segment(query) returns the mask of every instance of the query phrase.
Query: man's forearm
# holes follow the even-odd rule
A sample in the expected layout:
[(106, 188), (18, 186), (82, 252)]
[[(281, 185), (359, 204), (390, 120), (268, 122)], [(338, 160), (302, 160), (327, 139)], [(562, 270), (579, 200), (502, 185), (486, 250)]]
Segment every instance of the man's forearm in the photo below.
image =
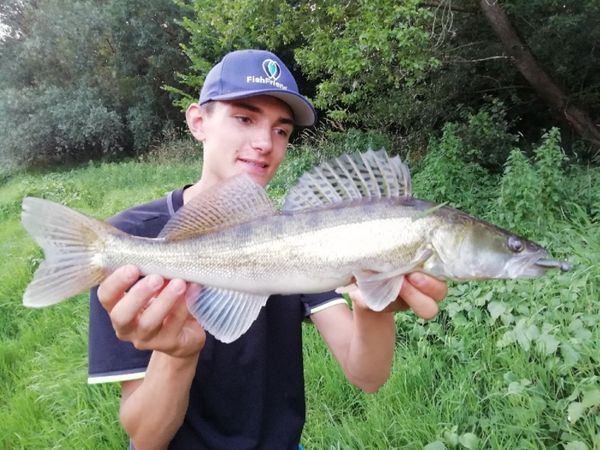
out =
[(190, 386), (194, 377), (198, 360), (198, 354), (194, 356), (185, 358), (176, 358), (160, 352), (155, 351), (152, 355), (143, 381), (131, 392), (127, 392), (125, 385), (122, 397), (120, 412), (121, 423), (133, 442), (137, 450), (166, 448), (183, 422), (189, 401)]
[(351, 382), (367, 392), (374, 392), (380, 388), (388, 378), (391, 371), (395, 341), (395, 325), (393, 313), (377, 313), (366, 309), (354, 308), (353, 313), (353, 331), (344, 368), (346, 375)]

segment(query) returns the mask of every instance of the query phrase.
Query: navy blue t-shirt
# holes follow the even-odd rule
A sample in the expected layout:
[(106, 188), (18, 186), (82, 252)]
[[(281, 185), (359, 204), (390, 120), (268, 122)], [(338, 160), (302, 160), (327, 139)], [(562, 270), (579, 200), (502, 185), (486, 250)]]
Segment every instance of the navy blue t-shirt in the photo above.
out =
[[(168, 448), (175, 449), (297, 449), (305, 418), (305, 409), (301, 330), (302, 321), (313, 311), (342, 301), (334, 292), (304, 295), (271, 296), (248, 332), (231, 344), (223, 344), (207, 333), (206, 344), (201, 352), (194, 380), (191, 387), (189, 405), (184, 422)], [(89, 333), (89, 383), (139, 379), (143, 377), (152, 352), (137, 350), (131, 343), (120, 341), (115, 334), (107, 312), (100, 306), (95, 289), (91, 291)], [(183, 204), (183, 188), (159, 200), (126, 210), (108, 221), (116, 227), (130, 234), (147, 237), (156, 237), (166, 223)]]

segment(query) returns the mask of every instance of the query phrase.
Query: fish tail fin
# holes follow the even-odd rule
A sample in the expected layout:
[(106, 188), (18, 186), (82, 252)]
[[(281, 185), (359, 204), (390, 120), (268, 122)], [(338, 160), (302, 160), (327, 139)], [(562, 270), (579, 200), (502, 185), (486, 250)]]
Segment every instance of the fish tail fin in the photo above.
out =
[(23, 200), (22, 225), (42, 248), (46, 258), (39, 266), (34, 275), (33, 279), (24, 292), (23, 304), (28, 307), (43, 307), (58, 303), (72, 296), (80, 293), (98, 284), (106, 275), (97, 255), (99, 246), (110, 231), (114, 227), (75, 211), (65, 206), (43, 199), (28, 197)]

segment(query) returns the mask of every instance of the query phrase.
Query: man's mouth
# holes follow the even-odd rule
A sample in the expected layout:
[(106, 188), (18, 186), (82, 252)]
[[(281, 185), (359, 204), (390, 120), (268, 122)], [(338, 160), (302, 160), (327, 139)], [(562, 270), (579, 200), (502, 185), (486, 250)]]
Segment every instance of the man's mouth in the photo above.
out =
[(244, 164), (260, 170), (262, 170), (267, 169), (268, 165), (268, 163), (255, 160), (242, 158), (238, 158), (238, 160)]

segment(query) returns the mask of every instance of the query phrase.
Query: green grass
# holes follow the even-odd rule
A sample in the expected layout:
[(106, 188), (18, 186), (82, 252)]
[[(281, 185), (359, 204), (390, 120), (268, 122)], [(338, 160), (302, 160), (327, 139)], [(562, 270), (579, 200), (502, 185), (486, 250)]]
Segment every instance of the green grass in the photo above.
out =
[[(567, 257), (576, 265), (571, 273), (551, 275), (539, 280), (453, 284), (437, 319), (426, 323), (409, 313), (397, 315), (397, 347), (392, 377), (378, 393), (367, 396), (348, 384), (313, 327), (305, 326), (305, 367), (307, 406), (307, 421), (302, 441), (307, 449), (523, 448), (576, 449), (600, 449), (600, 332), (597, 324), (600, 307), (600, 224), (582, 212), (578, 217), (567, 217), (538, 232), (556, 256)], [(124, 449), (127, 440), (118, 423), (118, 387), (113, 385), (87, 385), (87, 296), (46, 309), (32, 311), (21, 306), (21, 296), (43, 254), (18, 224), (22, 198), (30, 194), (56, 200), (103, 219), (126, 207), (163, 195), (172, 189), (195, 180), (199, 172), (198, 164), (171, 162), (154, 163), (133, 161), (116, 164), (94, 164), (63, 172), (16, 175), (0, 185), (0, 359), (0, 449), (61, 448)], [(281, 197), (294, 178), (318, 159), (314, 154), (293, 152), (269, 190), (274, 197)]]

